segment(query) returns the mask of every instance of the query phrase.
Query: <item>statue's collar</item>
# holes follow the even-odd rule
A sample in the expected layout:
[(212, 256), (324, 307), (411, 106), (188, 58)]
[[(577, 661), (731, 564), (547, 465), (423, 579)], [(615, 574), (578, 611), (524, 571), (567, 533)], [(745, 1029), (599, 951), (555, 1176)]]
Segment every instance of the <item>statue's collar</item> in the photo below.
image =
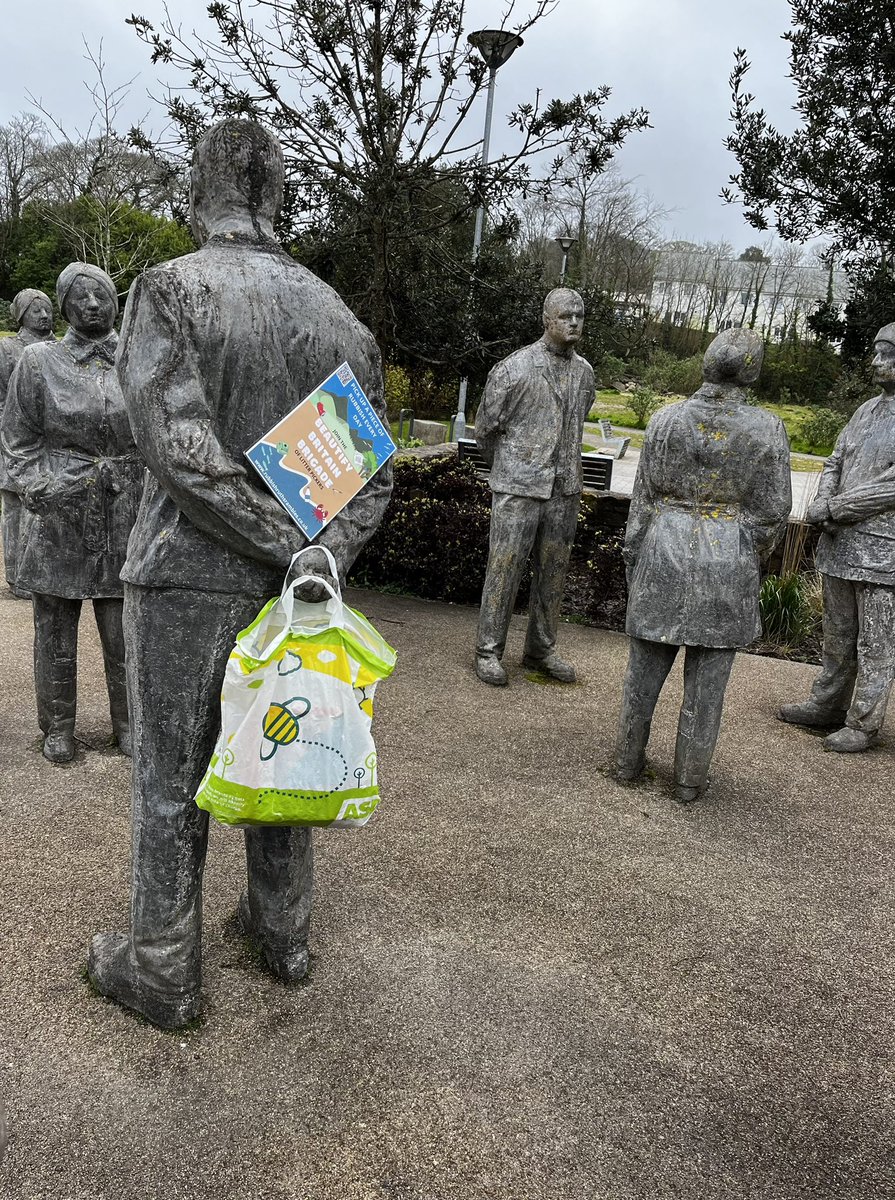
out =
[(115, 361), (115, 357), (118, 341), (118, 337), (114, 330), (103, 339), (91, 339), (86, 337), (70, 327), (62, 340), (62, 344), (77, 363), (84, 364), (94, 358), (98, 358), (112, 365)]
[(53, 331), (47, 335), (43, 336), (36, 334), (32, 331), (23, 327), (19, 329), (16, 337), (23, 345), (27, 346), (38, 343), (49, 342), (53, 342), (56, 340)]

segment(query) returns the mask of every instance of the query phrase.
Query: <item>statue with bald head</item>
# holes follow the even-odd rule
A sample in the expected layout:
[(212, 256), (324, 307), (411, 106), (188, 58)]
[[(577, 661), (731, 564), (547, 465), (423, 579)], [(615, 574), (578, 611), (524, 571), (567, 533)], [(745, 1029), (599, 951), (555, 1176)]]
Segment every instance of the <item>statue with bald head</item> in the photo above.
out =
[[(122, 326), (117, 371), (135, 439), (150, 469), (122, 575), (134, 750), (132, 928), (94, 936), (87, 967), (95, 988), (164, 1027), (177, 1028), (193, 1021), (200, 1007), (202, 879), (209, 818), (193, 801), (219, 733), (222, 678), (233, 640), (281, 587), (284, 573), (307, 539), (245, 461), (245, 451), (347, 359), (380, 417), (386, 420), (381, 358), (374, 339), (333, 290), (289, 256), (275, 240), (274, 225), (283, 197), (284, 161), (278, 139), (255, 122), (233, 119), (212, 126), (195, 147), (191, 176), (191, 224), (199, 251), (146, 271), (131, 288)], [(289, 985), (307, 972), (313, 868), (312, 835), (308, 828), (256, 827), (245, 830), (247, 888), (238, 905), (237, 916), (271, 973)], [(378, 524), (390, 497), (392, 473), (389, 462), (319, 535), (315, 543), (331, 550), (343, 583), (355, 558)], [(303, 572), (326, 576), (329, 562), (323, 552), (302, 557)], [(313, 602), (327, 595), (319, 581), (302, 583), (300, 596)]]
[[(40, 290), (28, 288), (17, 293), (10, 305), (10, 314), (18, 332), (12, 338), (0, 338), (0, 422), (4, 411), (10, 379), (24, 349), (30, 344), (54, 342), (52, 304), (50, 298)], [(21, 508), (20, 496), (4, 464), (2, 450), (0, 448), (0, 495), (2, 499), (2, 532), (6, 582), (18, 598), (30, 598), (30, 593), (17, 583), (20, 540)]]
[(581, 446), (584, 422), (596, 396), (592, 366), (574, 351), (583, 331), (584, 305), (579, 293), (562, 287), (548, 293), (543, 306), (543, 337), (499, 362), (489, 374), (475, 423), (476, 443), (491, 468), (489, 477), (492, 499), (488, 566), (482, 597), (475, 655), (475, 670), (480, 680), (494, 686), (505, 686), (509, 679), (502, 663), (511, 616), (524, 569), (530, 558), (532, 570), (528, 626), (522, 663), (562, 683), (575, 682), (575, 668), (559, 656), (555, 645), (565, 578), (575, 533), (582, 486)]
[(877, 332), (872, 370), (881, 393), (860, 406), (841, 433), (823, 471), (815, 500), (808, 508), (807, 519), (822, 530), (815, 561), (823, 583), (823, 666), (806, 701), (782, 706), (778, 715), (782, 721), (829, 731), (823, 749), (843, 753), (863, 752), (877, 741), (895, 676), (895, 324), (889, 324)]
[(680, 648), (684, 646), (684, 699), (679, 718), (674, 765), (674, 797), (681, 802), (693, 801), (703, 793), (720, 726), (725, 692), (737, 649), (751, 643), (760, 633), (759, 599), (761, 566), (785, 530), (791, 506), (791, 480), (788, 438), (778, 417), (746, 402), (746, 389), (758, 380), (763, 358), (763, 340), (751, 330), (726, 331), (714, 339), (704, 356), (704, 383), (690, 399), (663, 407), (648, 423), (635, 480), (624, 548), (629, 590), (626, 628), (630, 641), (616, 749), (616, 773), (629, 781), (642, 775), (653, 713), (661, 690)]

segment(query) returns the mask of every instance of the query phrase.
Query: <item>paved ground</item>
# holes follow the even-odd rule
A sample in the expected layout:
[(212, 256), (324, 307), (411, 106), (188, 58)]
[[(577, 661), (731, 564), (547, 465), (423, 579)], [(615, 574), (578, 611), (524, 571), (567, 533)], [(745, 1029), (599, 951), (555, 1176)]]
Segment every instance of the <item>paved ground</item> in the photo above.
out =
[[(2, 1200), (599, 1200), (878, 1200), (895, 1194), (893, 1044), (895, 1003), (893, 725), (881, 749), (853, 760), (824, 755), (816, 739), (773, 720), (774, 705), (804, 693), (812, 669), (742, 655), (736, 666), (710, 794), (700, 805), (681, 810), (666, 796), (680, 679), (674, 677), (654, 723), (653, 778), (635, 789), (618, 786), (606, 774), (625, 654), (623, 637), (576, 626), (563, 627), (562, 646), (581, 667), (581, 685), (564, 688), (531, 682), (515, 667), (510, 690), (494, 692), (476, 683), (469, 665), (476, 612), (367, 593), (352, 596), (400, 650), (399, 672), (381, 691), (376, 720), (386, 800), (363, 832), (319, 834), (311, 983), (289, 991), (258, 971), (230, 922), (243, 872), (238, 831), (213, 829), (206, 883), (206, 1023), (188, 1036), (164, 1035), (90, 993), (80, 974), (89, 934), (127, 921), (128, 761), (91, 749), (69, 768), (51, 768), (35, 749), (28, 608), (0, 594), (5, 680), (0, 700), (0, 1088), (7, 1098), (13, 1138), (0, 1177)], [(99, 747), (107, 735), (96, 635), (84, 619), (80, 734)], [(515, 661), (522, 645), (518, 628), (508, 657)]]

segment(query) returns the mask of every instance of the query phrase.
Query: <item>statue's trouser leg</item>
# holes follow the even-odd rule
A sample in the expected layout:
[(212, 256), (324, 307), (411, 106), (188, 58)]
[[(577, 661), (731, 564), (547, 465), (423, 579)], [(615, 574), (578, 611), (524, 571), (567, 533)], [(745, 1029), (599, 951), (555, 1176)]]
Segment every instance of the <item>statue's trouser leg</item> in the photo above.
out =
[(12, 491), (4, 490), (0, 494), (2, 498), (2, 534), (4, 557), (5, 578), (8, 585), (15, 589), (18, 570), (21, 516), (22, 506), (20, 497)]
[(524, 655), (533, 659), (544, 659), (554, 652), (567, 569), (575, 535), (580, 494), (569, 496), (555, 495), (543, 503), (533, 547), (532, 560), (533, 573), (529, 607), (529, 617)]
[(620, 773), (633, 778), (644, 768), (646, 748), (650, 734), (652, 717), (663, 685), (672, 666), (678, 650), (677, 646), (630, 637), (629, 642), (629, 654), (624, 683), (616, 747), (616, 766)]
[(125, 651), (123, 629), (123, 602), (120, 598), (94, 599), (94, 612), (102, 646), (112, 726), (116, 736), (127, 733), (129, 724), (125, 666)]
[[(226, 662), (237, 633), (255, 617), (268, 598), (178, 589), (151, 589), (126, 585), (124, 607), (127, 672), (133, 734), (133, 830), (132, 957), (143, 984), (174, 998), (198, 992), (200, 984), (201, 888), (207, 841), (208, 815), (194, 804), (194, 795), (214, 748), (220, 724), (220, 697)], [(256, 829), (248, 847), (250, 891), (260, 918), (280, 944), (305, 937), (312, 882), (308, 839), (280, 829)]]
[(679, 719), (675, 755), (675, 782), (683, 786), (701, 788), (705, 785), (721, 722), (725, 692), (736, 654), (735, 649), (688, 646), (685, 652), (684, 679), (684, 697)]
[(45, 735), (54, 732), (74, 732), (76, 710), (78, 625), (82, 601), (38, 593), (32, 595), (35, 630), (34, 653), (34, 672), (39, 726)]
[(476, 652), (479, 657), (502, 657), (516, 597), (527, 560), (534, 543), (543, 507), (548, 502), (533, 498), (493, 492), (489, 542), (489, 559), (481, 603)]
[(858, 599), (854, 582), (823, 574), (822, 578), (823, 594), (823, 637), (822, 668), (812, 687), (810, 700), (823, 713), (829, 714), (832, 720), (840, 719), (850, 706), (857, 673), (857, 645), (859, 633)]
[(267, 949), (276, 957), (286, 958), (307, 945), (310, 923), (313, 877), (313, 846), (311, 829), (298, 827), (270, 828), (255, 827), (245, 829), (245, 845), (248, 876), (248, 902), (254, 928)]
[(860, 629), (857, 640), (857, 680), (845, 725), (869, 734), (876, 734), (882, 726), (895, 675), (895, 588), (870, 584), (856, 583), (855, 587)]

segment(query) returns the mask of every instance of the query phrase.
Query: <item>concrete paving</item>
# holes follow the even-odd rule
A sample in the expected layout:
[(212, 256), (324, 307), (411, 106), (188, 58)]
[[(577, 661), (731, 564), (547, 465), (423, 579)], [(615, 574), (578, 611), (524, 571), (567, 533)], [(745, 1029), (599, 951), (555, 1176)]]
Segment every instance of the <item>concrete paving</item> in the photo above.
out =
[(260, 971), (230, 920), (244, 875), (239, 831), (213, 827), (205, 889), (205, 1022), (188, 1035), (164, 1035), (90, 992), (81, 975), (89, 935), (127, 922), (128, 762), (109, 749), (98, 645), (88, 612), (83, 622), (79, 732), (86, 749), (70, 767), (53, 768), (39, 756), (30, 670), (30, 609), (0, 594), (5, 676), (0, 703), (0, 1089), (7, 1101), (12, 1140), (0, 1177), (2, 1200), (795, 1200), (876, 1200), (895, 1195), (893, 1029), (895, 987), (893, 723), (877, 750), (854, 759), (824, 755), (816, 738), (774, 720), (775, 706), (806, 693), (812, 668), (749, 656), (737, 659), (709, 795), (690, 809), (673, 806), (667, 791), (681, 678), (673, 676), (655, 721), (651, 776), (641, 786), (621, 787), (607, 775), (625, 657), (624, 637), (570, 624), (562, 629), (562, 650), (580, 666), (580, 684), (563, 688), (529, 680), (518, 665), (523, 625), (516, 621), (509, 651), (511, 688), (493, 691), (476, 682), (469, 663), (477, 612), (357, 591), (351, 597), (397, 647), (400, 665), (377, 699), (376, 726), (385, 800), (366, 830), (319, 834), (310, 982), (288, 990)]

